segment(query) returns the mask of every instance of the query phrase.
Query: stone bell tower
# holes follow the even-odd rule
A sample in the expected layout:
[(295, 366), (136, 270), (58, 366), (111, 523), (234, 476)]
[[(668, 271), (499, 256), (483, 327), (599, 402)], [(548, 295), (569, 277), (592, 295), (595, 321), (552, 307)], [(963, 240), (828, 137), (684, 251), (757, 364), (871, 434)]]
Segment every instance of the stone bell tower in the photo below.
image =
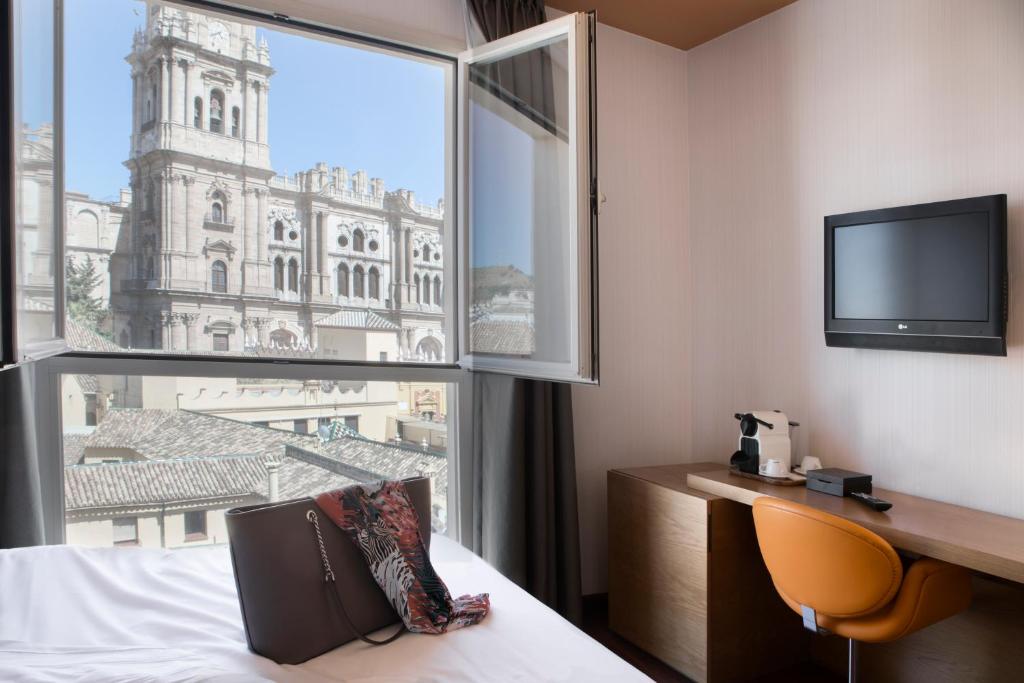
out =
[(185, 350), (196, 330), (172, 329), (189, 322), (190, 308), (201, 308), (208, 297), (272, 294), (272, 275), (260, 226), (266, 222), (271, 167), (268, 140), (268, 89), (272, 70), (267, 42), (257, 40), (256, 27), (149, 1), (145, 27), (136, 32), (128, 61), (132, 79), (132, 134), (128, 166), (132, 191), (131, 229), (119, 245), (115, 311), (129, 331), (134, 347)]

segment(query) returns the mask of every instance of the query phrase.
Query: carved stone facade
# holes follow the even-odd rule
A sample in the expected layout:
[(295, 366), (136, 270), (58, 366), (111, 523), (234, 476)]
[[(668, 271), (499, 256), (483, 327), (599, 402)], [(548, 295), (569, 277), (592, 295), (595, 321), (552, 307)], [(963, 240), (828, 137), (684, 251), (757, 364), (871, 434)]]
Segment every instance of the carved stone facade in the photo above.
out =
[(317, 325), (340, 310), (372, 311), (393, 324), (388, 343), (362, 344), (359, 360), (444, 360), (444, 205), (420, 205), (409, 190), (386, 191), (383, 180), (323, 163), (289, 177), (276, 175), (271, 166), (267, 127), (273, 71), (267, 41), (257, 40), (256, 27), (154, 3), (147, 9), (146, 27), (136, 34), (128, 60), (133, 80), (131, 153), (126, 163), (131, 175), (130, 202), (124, 204), (110, 266), (114, 340), (135, 348), (180, 352), (262, 353), (351, 358), (350, 330)]

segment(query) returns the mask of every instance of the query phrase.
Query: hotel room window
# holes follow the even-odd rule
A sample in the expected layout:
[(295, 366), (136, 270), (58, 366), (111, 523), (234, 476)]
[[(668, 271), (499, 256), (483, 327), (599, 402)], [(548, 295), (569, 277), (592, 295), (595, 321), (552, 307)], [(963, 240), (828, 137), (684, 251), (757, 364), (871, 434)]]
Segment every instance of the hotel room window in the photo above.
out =
[[(378, 351), (365, 344), (317, 343), (343, 329), (391, 330), (397, 350), (390, 358), (418, 362), (410, 338), (428, 333), (443, 344), (442, 363), (574, 382), (596, 380), (594, 281), (596, 191), (588, 15), (570, 15), (465, 53), (457, 60), (397, 46), (367, 46), (351, 35), (287, 29), (275, 17), (218, 13), (214, 8), (125, 0), (70, 0), (60, 3), (14, 1), (20, 31), (31, 37), (17, 42), (15, 72), (47, 87), (14, 90), (16, 179), (17, 273), (11, 275), (18, 325), (8, 326), (7, 359), (30, 359), (65, 350), (62, 275), (53, 258), (76, 255), (77, 245), (63, 245), (66, 201), (89, 204), (103, 217), (99, 250), (111, 272), (100, 298), (107, 314), (88, 324), (111, 345), (70, 348), (90, 353), (181, 354), (210, 349), (212, 332), (199, 324), (173, 323), (159, 332), (151, 350), (120, 345), (153, 329), (151, 301), (160, 297), (172, 322), (213, 315), (242, 329), (246, 340), (234, 348), (249, 358), (274, 357), (259, 329), (284, 324), (294, 329), (309, 358), (375, 363)], [(312, 301), (325, 293), (339, 258), (311, 218), (322, 211), (326, 225), (358, 225), (347, 239), (358, 254), (372, 243), (388, 266), (379, 270), (379, 296), (387, 309), (386, 323), (358, 311), (325, 309)], [(200, 189), (215, 180), (239, 190), (238, 239), (211, 238), (188, 210)], [(234, 300), (202, 301), (212, 290), (188, 264), (207, 257), (210, 248), (226, 251), (239, 277)], [(443, 280), (463, 284), (459, 293), (443, 288), (439, 303), (433, 275), (414, 280), (413, 262), (440, 267)], [(220, 133), (239, 133), (212, 144), (201, 137), (164, 134), (188, 123)], [(275, 291), (289, 291), (287, 299), (256, 315), (260, 324), (242, 325), (254, 302), (273, 299)], [(188, 28), (225, 22), (232, 40), (212, 46), (206, 33)], [(356, 66), (375, 77), (353, 83), (346, 75)], [(325, 65), (324, 79), (308, 79), (308, 64)], [(164, 37), (176, 42), (175, 60), (161, 52)], [(228, 219), (224, 203), (210, 208), (211, 218)], [(338, 312), (360, 328), (336, 326)], [(140, 126), (150, 115), (160, 135)], [(412, 314), (412, 301), (431, 308)], [(279, 99), (304, 89), (308, 97)], [(278, 259), (288, 264), (285, 284)], [(347, 168), (357, 157), (366, 168)], [(369, 145), (353, 158), (356, 143)], [(28, 352), (33, 337), (43, 347)], [(52, 39), (60, 24), (64, 41)]]
[(578, 12), (467, 51), (460, 58), (459, 84), (468, 101), (459, 104), (465, 134), (463, 160), (468, 171), (460, 179), (463, 217), (460, 245), (472, 245), (467, 251), (469, 266), (463, 278), (463, 355), (469, 368), (575, 382), (597, 382), (596, 315), (596, 232), (599, 197), (596, 174), (594, 62), (594, 15)]

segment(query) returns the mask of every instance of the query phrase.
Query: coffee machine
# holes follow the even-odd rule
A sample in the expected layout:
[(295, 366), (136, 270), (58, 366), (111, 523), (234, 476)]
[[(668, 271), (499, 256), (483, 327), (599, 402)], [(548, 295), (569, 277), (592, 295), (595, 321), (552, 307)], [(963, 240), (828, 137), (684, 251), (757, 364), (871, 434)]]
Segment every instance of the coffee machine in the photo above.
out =
[(785, 473), (791, 470), (791, 451), (790, 428), (800, 426), (797, 422), (789, 421), (784, 413), (776, 411), (754, 411), (743, 413), (735, 413), (734, 417), (740, 422), (739, 450), (732, 456), (730, 463), (742, 472), (758, 474), (761, 463), (771, 459), (777, 459), (783, 463)]

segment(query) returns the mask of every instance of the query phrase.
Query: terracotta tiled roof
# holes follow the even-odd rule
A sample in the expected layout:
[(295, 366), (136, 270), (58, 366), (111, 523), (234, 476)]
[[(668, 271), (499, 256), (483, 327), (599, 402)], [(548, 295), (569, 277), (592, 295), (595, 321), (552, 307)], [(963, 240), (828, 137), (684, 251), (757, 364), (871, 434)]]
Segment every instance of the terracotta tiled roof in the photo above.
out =
[(472, 350), (479, 352), (492, 353), (511, 355), (531, 355), (534, 351), (534, 328), (526, 322), (499, 320), (478, 320), (471, 323)]
[(369, 309), (361, 310), (343, 309), (315, 322), (316, 326), (321, 327), (347, 328), (392, 331), (400, 330), (399, 326), (390, 320)]
[(79, 463), (84, 452), (85, 442), (89, 435), (84, 433), (65, 433), (63, 436), (63, 456), (65, 466), (75, 465)]
[[(268, 496), (267, 463), (278, 462), (280, 499), (290, 499), (337, 488), (358, 481), (402, 478), (422, 474), (434, 478), (436, 495), (444, 497), (447, 485), (447, 460), (444, 456), (359, 438), (341, 437), (326, 445), (323, 455), (318, 454), (319, 438), (183, 410), (142, 409), (110, 411), (91, 435), (65, 434), (65, 472), (65, 494), (67, 510), (109, 507), (123, 507), (251, 496), (264, 501)], [(145, 459), (137, 462), (75, 465), (90, 448), (130, 449)]]
[(70, 317), (66, 319), (64, 334), (67, 345), (72, 349), (79, 351), (119, 352), (124, 350), (111, 341), (103, 337), (82, 323)]
[[(268, 464), (277, 460), (267, 455), (237, 455), (211, 458), (189, 458), (138, 462), (77, 465), (65, 469), (65, 497), (67, 510), (119, 507), (137, 507), (165, 503), (177, 503), (246, 497), (262, 500), (268, 500)], [(289, 458), (279, 461), (279, 496), (283, 501), (352, 484), (355, 480), (307, 463)]]

